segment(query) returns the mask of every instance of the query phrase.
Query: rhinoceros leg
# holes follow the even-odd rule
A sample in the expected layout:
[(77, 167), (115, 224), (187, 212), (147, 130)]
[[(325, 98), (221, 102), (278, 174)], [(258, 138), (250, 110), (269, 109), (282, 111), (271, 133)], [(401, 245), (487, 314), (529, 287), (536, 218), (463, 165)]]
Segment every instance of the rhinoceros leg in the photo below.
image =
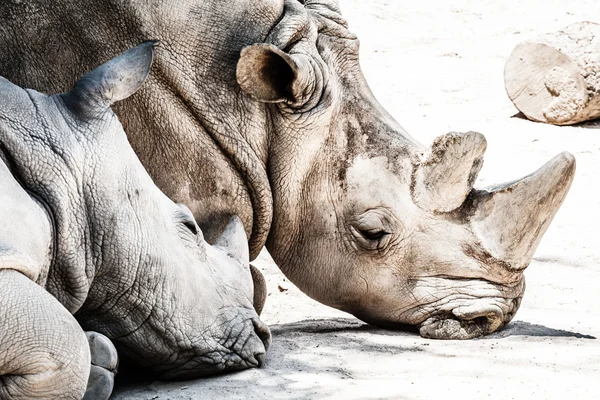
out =
[(99, 333), (90, 331), (85, 333), (89, 344), (91, 356), (91, 370), (85, 395), (83, 400), (107, 400), (112, 393), (114, 386), (114, 379), (117, 372), (118, 364), (118, 355), (116, 349), (110, 339)]
[(84, 394), (90, 368), (90, 353), (84, 332), (75, 319), (57, 300), (41, 287), (16, 270), (5, 269), (0, 271), (0, 399), (81, 399)]

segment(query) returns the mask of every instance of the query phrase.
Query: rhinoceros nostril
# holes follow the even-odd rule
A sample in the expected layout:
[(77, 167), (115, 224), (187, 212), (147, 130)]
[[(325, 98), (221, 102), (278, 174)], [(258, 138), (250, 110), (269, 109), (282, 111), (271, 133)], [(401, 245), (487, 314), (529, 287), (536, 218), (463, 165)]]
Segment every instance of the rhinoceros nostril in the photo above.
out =
[(252, 354), (253, 358), (250, 359), (252, 366), (259, 367), (263, 366), (265, 361), (265, 356), (266, 352), (270, 345), (271, 339), (271, 334), (268, 326), (257, 318), (253, 318), (252, 322), (256, 336), (254, 340), (257, 338), (262, 342), (262, 346), (258, 345), (258, 342), (255, 342), (254, 350)]

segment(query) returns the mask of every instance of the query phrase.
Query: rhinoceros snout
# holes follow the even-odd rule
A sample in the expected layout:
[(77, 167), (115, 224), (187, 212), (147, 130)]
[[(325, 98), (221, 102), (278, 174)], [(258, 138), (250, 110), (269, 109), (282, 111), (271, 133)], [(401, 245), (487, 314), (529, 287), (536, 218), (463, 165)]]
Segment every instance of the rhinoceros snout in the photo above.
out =
[(202, 377), (206, 377), (225, 372), (230, 372), (244, 370), (250, 368), (262, 367), (265, 363), (265, 356), (271, 342), (271, 334), (267, 325), (263, 322), (250, 309), (230, 309), (217, 320), (209, 332), (208, 339), (203, 342), (204, 337), (194, 341), (197, 346), (192, 349), (196, 353), (191, 358), (185, 353), (185, 360), (178, 359), (170, 366), (160, 366), (165, 371), (158, 371), (161, 379), (175, 380), (195, 379)]
[(236, 343), (229, 349), (242, 359), (237, 368), (232, 369), (244, 369), (250, 367), (260, 367), (264, 366), (266, 353), (271, 343), (271, 335), (270, 330), (267, 325), (258, 318), (254, 318), (249, 321), (247, 321), (253, 331), (252, 333), (248, 335), (243, 347), (240, 349), (236, 348)]

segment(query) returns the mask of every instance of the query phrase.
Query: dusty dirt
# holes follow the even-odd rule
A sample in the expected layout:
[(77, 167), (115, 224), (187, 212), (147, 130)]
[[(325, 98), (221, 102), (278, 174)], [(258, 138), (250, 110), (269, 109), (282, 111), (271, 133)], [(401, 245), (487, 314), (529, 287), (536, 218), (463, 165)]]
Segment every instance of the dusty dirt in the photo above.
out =
[(600, 122), (573, 127), (557, 127), (530, 122), (518, 117), (503, 88), (504, 61), (519, 41), (583, 20), (600, 21), (600, 8), (595, 0), (569, 0), (442, 1), (344, 0), (340, 1), (353, 30), (362, 40), (361, 54), (364, 71), (378, 99), (415, 138), (429, 144), (435, 136), (451, 131), (475, 130), (487, 135), (488, 150), (478, 186), (515, 179), (535, 170), (554, 155), (567, 149), (576, 156), (579, 169), (569, 196), (546, 235), (526, 273), (528, 286), (523, 303), (514, 321), (503, 331), (482, 339), (462, 342), (426, 340), (411, 332), (390, 332), (365, 325), (351, 316), (313, 302), (289, 283), (282, 284), (290, 289), (282, 293), (278, 288), (284, 277), (264, 253), (258, 264), (268, 280), (269, 298), (262, 317), (272, 327), (273, 343), (264, 368), (199, 381), (170, 383), (148, 382), (119, 388), (116, 399), (316, 399), (428, 399), (442, 397), (448, 399), (600, 399), (600, 308), (600, 250), (598, 246), (599, 227)]

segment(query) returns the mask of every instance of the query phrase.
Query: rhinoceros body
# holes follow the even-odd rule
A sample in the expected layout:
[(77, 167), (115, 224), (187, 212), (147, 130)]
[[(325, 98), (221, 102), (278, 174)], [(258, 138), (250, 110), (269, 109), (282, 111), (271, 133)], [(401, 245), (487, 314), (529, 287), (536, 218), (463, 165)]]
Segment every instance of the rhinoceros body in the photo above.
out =
[(19, 84), (54, 91), (67, 89), (80, 74), (117, 52), (144, 40), (155, 39), (161, 43), (148, 85), (116, 109), (134, 149), (159, 187), (173, 200), (187, 203), (211, 242), (233, 214), (241, 217), (248, 233), (252, 259), (265, 244), (281, 270), (308, 295), (323, 303), (352, 313), (363, 320), (389, 327), (399, 323), (418, 324), (422, 335), (437, 338), (469, 338), (494, 331), (512, 319), (524, 291), (523, 271), (571, 185), (575, 162), (565, 153), (525, 180), (487, 190), (472, 189), (485, 151), (485, 140), (477, 133), (445, 135), (436, 140), (429, 150), (410, 137), (375, 100), (359, 68), (359, 41), (349, 30), (336, 0), (241, 0), (233, 2), (214, 0), (104, 0), (90, 3), (76, 0), (26, 1), (0, 4), (0, 72)]
[[(0, 77), (0, 377), (0, 399), (81, 398), (90, 372), (90, 351), (82, 328), (107, 335), (128, 357), (168, 378), (189, 378), (259, 366), (271, 337), (253, 307), (253, 285), (249, 267), (247, 240), (241, 221), (235, 217), (213, 247), (207, 244), (187, 207), (173, 203), (155, 186), (130, 147), (124, 131), (109, 105), (130, 95), (145, 81), (152, 58), (152, 44), (148, 43), (131, 50), (84, 76), (71, 92), (50, 96), (21, 88)], [(106, 362), (92, 368), (91, 393), (108, 395), (104, 380), (113, 378), (99, 367), (115, 368), (114, 356), (94, 352), (102, 340), (93, 335), (92, 360), (104, 358)]]

